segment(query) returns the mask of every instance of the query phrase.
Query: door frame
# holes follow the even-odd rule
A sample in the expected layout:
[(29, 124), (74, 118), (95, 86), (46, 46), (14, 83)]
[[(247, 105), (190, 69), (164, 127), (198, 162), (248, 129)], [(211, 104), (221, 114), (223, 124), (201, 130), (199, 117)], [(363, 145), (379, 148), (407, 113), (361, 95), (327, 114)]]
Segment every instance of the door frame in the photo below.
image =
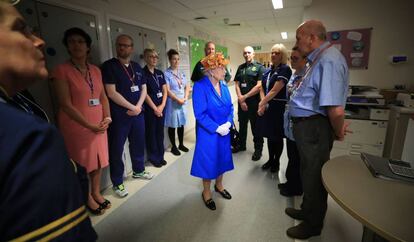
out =
[(137, 21), (112, 14), (106, 14), (105, 18), (107, 29), (107, 34), (108, 42), (109, 52), (112, 57), (114, 57), (114, 53), (112, 53), (111, 39), (110, 30), (110, 20), (113, 20), (125, 23), (125, 24), (129, 24), (133, 25), (137, 27), (145, 28), (156, 31), (164, 33), (167, 38), (167, 34), (165, 30), (165, 29), (151, 25), (149, 25), (139, 21)]
[(91, 8), (81, 6), (65, 2), (66, 1), (58, 0), (34, 0), (34, 1), (50, 5), (57, 7), (59, 7), (78, 12), (91, 15), (95, 17), (96, 23), (95, 29), (97, 33), (98, 40), (97, 40), (99, 47), (100, 61), (102, 62), (107, 59), (105, 56), (106, 51), (104, 48), (105, 44), (103, 40), (103, 27), (102, 22), (103, 24), (102, 18), (103, 18), (102, 14), (98, 11)]

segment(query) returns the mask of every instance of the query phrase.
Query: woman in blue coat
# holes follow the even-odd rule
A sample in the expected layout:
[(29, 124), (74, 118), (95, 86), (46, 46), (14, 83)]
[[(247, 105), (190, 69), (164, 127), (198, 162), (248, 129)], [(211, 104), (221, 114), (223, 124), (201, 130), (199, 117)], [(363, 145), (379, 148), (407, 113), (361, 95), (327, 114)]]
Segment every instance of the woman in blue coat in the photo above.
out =
[(228, 62), (221, 53), (214, 53), (203, 58), (201, 62), (204, 66), (205, 76), (194, 84), (193, 91), (193, 107), (196, 120), (196, 145), (190, 174), (203, 179), (203, 188), (202, 197), (205, 204), (210, 210), (215, 210), (216, 206), (212, 198), (210, 187), (212, 179), (215, 179), (215, 191), (219, 193), (226, 199), (231, 199), (230, 193), (224, 189), (222, 182), (223, 178), (223, 173), (234, 169), (231, 150), (230, 137), (229, 133), (231, 125), (233, 122), (233, 107), (229, 90), (224, 81), (225, 71), (225, 66)]

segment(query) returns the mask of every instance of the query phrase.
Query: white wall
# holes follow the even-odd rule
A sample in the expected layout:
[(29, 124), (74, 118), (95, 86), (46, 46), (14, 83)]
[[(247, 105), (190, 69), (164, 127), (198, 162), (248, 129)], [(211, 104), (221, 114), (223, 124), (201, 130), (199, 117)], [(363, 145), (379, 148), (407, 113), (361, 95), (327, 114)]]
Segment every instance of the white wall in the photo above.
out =
[(261, 50), (256, 51), (256, 53), (267, 53), (271, 52), (271, 48), (272, 48), (274, 44), (278, 44), (281, 43), (281, 44), (285, 45), (285, 47), (289, 50), (291, 50), (295, 44), (295, 42), (281, 42), (277, 43), (277, 42), (273, 43), (257, 44), (252, 44), (252, 46), (261, 46)]
[[(237, 69), (238, 65), (244, 62), (242, 51), (243, 46), (231, 41), (212, 35), (206, 31), (189, 24), (166, 13), (134, 0), (90, 0), (86, 1), (82, 0), (73, 0), (68, 3), (68, 1), (56, 0), (43, 0), (44, 2), (57, 5), (94, 13), (97, 17), (100, 26), (101, 54), (101, 60), (103, 61), (111, 57), (110, 52), (111, 48), (107, 30), (107, 17), (112, 16), (136, 23), (143, 27), (166, 33), (167, 50), (171, 48), (177, 48), (177, 42), (178, 36), (190, 36), (207, 40), (212, 40), (221, 45), (228, 47), (228, 51), (231, 61), (229, 68), (233, 77)], [(192, 110), (192, 103), (190, 102), (188, 106), (188, 114), (189, 118), (187, 127), (187, 131), (195, 127), (195, 123)]]
[[(394, 1), (376, 0), (350, 0), (346, 1), (340, 0), (313, 0), (312, 5), (306, 8), (304, 12), (304, 19), (319, 19), (324, 23), (328, 31), (337, 30), (343, 30), (357, 28), (366, 28), (373, 27), (371, 42), (369, 64), (368, 70), (350, 70), (350, 78), (351, 84), (366, 85), (375, 86), (381, 88), (392, 88), (397, 84), (403, 84), (412, 89), (414, 88), (414, 79), (413, 75), (414, 65), (414, 38), (412, 22), (413, 18), (414, 2), (410, 0), (398, 0)], [(409, 59), (407, 63), (395, 65), (390, 64), (388, 60), (389, 56), (396, 54), (407, 54)]]

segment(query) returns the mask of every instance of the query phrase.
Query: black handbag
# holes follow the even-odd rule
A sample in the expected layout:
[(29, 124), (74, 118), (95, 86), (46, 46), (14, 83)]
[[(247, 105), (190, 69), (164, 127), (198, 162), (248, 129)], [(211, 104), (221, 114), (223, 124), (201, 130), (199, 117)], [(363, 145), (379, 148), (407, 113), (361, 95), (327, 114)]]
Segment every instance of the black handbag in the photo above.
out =
[(233, 124), (231, 128), (230, 129), (231, 141), (231, 145), (233, 149), (239, 149), (240, 143), (240, 139), (239, 132), (237, 130), (235, 125)]

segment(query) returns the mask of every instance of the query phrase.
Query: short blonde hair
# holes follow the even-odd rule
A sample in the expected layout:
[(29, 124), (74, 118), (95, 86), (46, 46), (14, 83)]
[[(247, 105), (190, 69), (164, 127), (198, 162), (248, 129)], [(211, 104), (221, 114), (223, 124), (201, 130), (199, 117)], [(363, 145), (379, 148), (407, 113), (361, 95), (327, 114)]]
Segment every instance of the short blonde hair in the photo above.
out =
[(283, 64), (287, 64), (288, 60), (288, 51), (286, 47), (283, 44), (279, 43), (281, 44), (276, 44), (272, 46), (271, 51), (272, 52), (277, 51), (281, 53), (282, 55), (282, 59), (281, 63)]
[(155, 49), (146, 48), (145, 50), (144, 48), (143, 55), (144, 53), (144, 58), (146, 58), (149, 54), (153, 54), (154, 52), (158, 57), (158, 54)]

